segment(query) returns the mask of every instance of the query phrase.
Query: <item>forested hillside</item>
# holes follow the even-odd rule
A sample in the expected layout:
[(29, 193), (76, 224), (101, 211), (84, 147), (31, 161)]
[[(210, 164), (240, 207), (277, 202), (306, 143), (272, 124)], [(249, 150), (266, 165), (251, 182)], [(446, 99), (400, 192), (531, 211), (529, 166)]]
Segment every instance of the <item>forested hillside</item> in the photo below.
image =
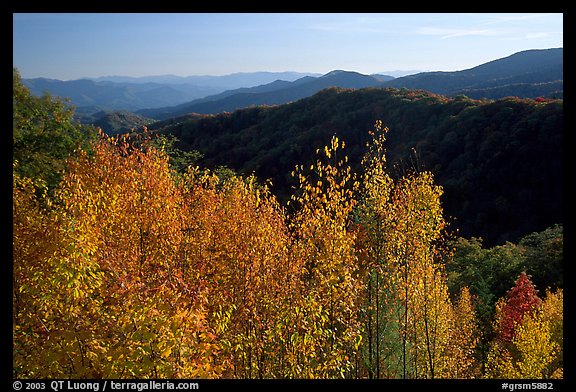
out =
[(120, 111), (113, 111), (109, 112), (101, 111), (91, 115), (95, 120), (88, 122), (99, 128), (104, 132), (108, 134), (124, 133), (129, 132), (133, 129), (143, 127), (155, 121), (130, 112)]
[[(445, 162), (432, 156), (434, 142), (439, 155), (464, 156), (455, 171), (470, 172), (470, 181), (480, 181), (484, 172), (491, 162), (514, 161), (509, 169), (526, 170), (521, 184), (549, 168), (526, 160), (534, 152), (555, 163), (548, 151), (562, 140), (553, 130), (562, 114), (562, 101), (503, 100), (482, 102), (441, 97), (415, 91), (385, 90), (327, 90), (309, 99), (274, 108), (255, 108), (217, 116), (191, 116), (162, 124), (165, 134), (147, 131), (109, 137), (72, 121), (73, 113), (58, 98), (32, 96), (13, 71), (13, 254), (12, 300), (13, 378), (131, 378), (238, 378), (471, 379), (476, 378), (563, 379), (563, 222), (535, 232), (525, 232), (520, 240), (488, 247), (481, 238), (460, 236), (451, 231), (443, 200), (448, 189), (437, 182)], [(292, 187), (281, 188), (251, 175), (240, 176), (222, 169), (219, 174), (206, 167), (227, 160), (236, 166), (244, 159), (254, 166), (242, 170), (270, 170)], [(205, 146), (203, 162), (195, 152), (178, 150), (170, 128), (189, 146)], [(418, 154), (398, 162), (414, 141)], [(437, 135), (427, 146), (422, 136)], [(386, 128), (402, 121), (407, 127)], [(495, 139), (479, 149), (491, 135)], [(455, 142), (445, 147), (445, 138)], [(483, 183), (473, 187), (478, 194)]]
[(184, 150), (197, 150), (205, 156), (199, 163), (211, 167), (225, 165), (245, 174), (254, 173), (261, 181), (272, 179), (274, 193), (285, 203), (295, 183), (290, 173), (296, 164), (310, 164), (314, 151), (329, 142), (331, 135), (337, 135), (348, 143), (348, 154), (352, 168), (358, 169), (369, 131), (376, 120), (382, 120), (390, 130), (388, 137), (389, 172), (396, 177), (414, 169), (432, 171), (445, 192), (443, 204), (449, 219), (463, 236), (480, 236), (490, 245), (517, 240), (522, 236), (562, 222), (563, 200), (562, 196), (563, 100), (505, 98), (495, 101), (480, 101), (462, 97), (451, 98), (416, 90), (367, 88), (359, 90), (327, 89), (309, 98), (276, 107), (258, 107), (217, 115), (190, 115), (153, 124), (151, 128), (165, 134), (175, 135), (180, 141), (179, 147)]

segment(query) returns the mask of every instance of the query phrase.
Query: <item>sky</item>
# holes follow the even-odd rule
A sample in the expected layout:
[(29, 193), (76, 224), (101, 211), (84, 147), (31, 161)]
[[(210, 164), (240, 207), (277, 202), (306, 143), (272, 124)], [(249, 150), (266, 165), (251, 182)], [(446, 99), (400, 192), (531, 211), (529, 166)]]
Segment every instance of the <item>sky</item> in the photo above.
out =
[(180, 14), (158, 13), (43, 14), (17, 13), (13, 15), (13, 64), (24, 78), (44, 77), (65, 80), (102, 76), (201, 75), (224, 75), (239, 72), (269, 71), (274, 72), (293, 71), (323, 74), (338, 69), (370, 74), (399, 70), (442, 71), (462, 70), (525, 50), (563, 47), (563, 17), (562, 13), (515, 14), (476, 13), (472, 14), (442, 13), (405, 14), (307, 13), (251, 13)]

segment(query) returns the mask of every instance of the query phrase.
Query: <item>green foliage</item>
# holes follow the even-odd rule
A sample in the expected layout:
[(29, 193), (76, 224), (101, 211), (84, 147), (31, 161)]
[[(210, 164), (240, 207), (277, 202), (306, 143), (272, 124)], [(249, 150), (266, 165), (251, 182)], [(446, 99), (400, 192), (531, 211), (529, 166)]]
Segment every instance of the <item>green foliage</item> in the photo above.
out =
[(543, 231), (529, 234), (521, 238), (517, 244), (508, 243), (504, 245), (485, 248), (480, 238), (457, 238), (453, 245), (455, 252), (454, 257), (447, 263), (448, 283), (452, 295), (458, 292), (462, 287), (469, 286), (473, 294), (478, 296), (480, 309), (486, 309), (480, 312), (490, 318), (495, 300), (505, 294), (509, 287), (513, 285), (517, 276), (524, 270), (529, 274), (537, 289), (541, 292), (549, 288), (554, 289), (563, 287), (563, 225), (556, 225)]
[(514, 284), (516, 278), (524, 268), (523, 261), (522, 249), (516, 245), (511, 243), (487, 249), (482, 247), (482, 240), (478, 238), (467, 239), (458, 237), (454, 245), (455, 250), (454, 257), (447, 263), (448, 285), (453, 296), (462, 288), (468, 286), (472, 294), (477, 296), (479, 316), (487, 323), (491, 318), (496, 300), (505, 294), (508, 289)]
[(128, 132), (133, 129), (137, 129), (150, 124), (155, 121), (130, 112), (124, 111), (117, 111), (107, 112), (101, 111), (93, 115), (94, 119), (90, 120), (83, 118), (82, 123), (89, 123), (99, 128), (104, 132), (111, 135)]
[(488, 344), (493, 336), (492, 321), (494, 317), (496, 301), (505, 295), (509, 288), (513, 286), (517, 277), (524, 271), (529, 274), (536, 287), (541, 293), (548, 289), (554, 290), (563, 287), (563, 230), (562, 225), (557, 225), (543, 231), (529, 234), (520, 239), (517, 244), (508, 242), (503, 245), (485, 248), (481, 238), (457, 238), (453, 244), (454, 250), (454, 257), (448, 260), (446, 266), (448, 287), (453, 298), (463, 287), (469, 287), (474, 299), (479, 324), (483, 337), (479, 343), (480, 356), (485, 358), (488, 353)]
[(197, 162), (202, 158), (202, 154), (196, 150), (188, 151), (184, 151), (178, 148), (177, 145), (179, 139), (173, 135), (167, 134), (169, 135), (156, 134), (155, 137), (150, 140), (151, 145), (165, 152), (169, 157), (171, 166), (178, 172), (183, 173), (187, 171), (188, 167), (195, 167)]
[(27, 87), (23, 85), (19, 72), (14, 67), (13, 72), (13, 160), (18, 163), (15, 170), (22, 176), (41, 180), (47, 185), (49, 190), (54, 189), (60, 180), (64, 171), (66, 158), (77, 148), (86, 145), (87, 140), (94, 136), (94, 129), (87, 127), (82, 127), (73, 120), (74, 111), (66, 102), (47, 94), (40, 97), (33, 96)]
[(524, 260), (523, 264), (527, 273), (531, 275), (532, 280), (538, 289), (542, 292), (547, 289), (554, 289), (563, 287), (563, 225), (556, 225), (541, 232), (537, 232), (526, 235), (519, 241), (519, 245), (524, 251)]

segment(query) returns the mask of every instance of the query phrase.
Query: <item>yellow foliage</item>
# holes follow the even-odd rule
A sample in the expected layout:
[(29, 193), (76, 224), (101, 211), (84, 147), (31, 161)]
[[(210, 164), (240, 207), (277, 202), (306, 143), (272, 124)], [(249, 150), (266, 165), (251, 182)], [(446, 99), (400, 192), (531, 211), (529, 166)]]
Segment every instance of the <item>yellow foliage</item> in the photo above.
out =
[[(445, 224), (440, 201), (442, 191), (428, 172), (410, 174), (396, 181), (386, 174), (384, 145), (386, 129), (377, 121), (364, 162), (365, 173), (359, 178), (352, 172), (343, 153), (346, 144), (335, 136), (327, 147), (320, 149), (308, 173), (301, 164), (291, 173), (300, 184), (291, 202), (297, 210), (289, 216), (266, 187), (258, 185), (254, 177), (221, 179), (213, 173), (190, 167), (178, 181), (165, 153), (149, 146), (145, 140), (103, 136), (93, 145), (90, 153), (81, 151), (71, 159), (55, 200), (37, 199), (39, 184), (14, 176), (13, 198), (14, 316), (14, 378), (196, 378), (227, 377), (231, 378), (474, 377), (478, 374), (473, 352), (477, 341), (474, 312), (468, 290), (463, 290), (456, 305), (450, 302), (442, 265)], [(525, 366), (506, 361), (497, 371), (537, 372), (528, 364), (541, 357), (559, 369), (558, 354), (560, 294), (550, 295), (539, 322), (527, 324), (517, 343), (525, 359)], [(534, 345), (551, 340), (552, 351), (538, 351)], [(530, 340), (528, 331), (540, 330), (540, 341)]]
[[(94, 147), (92, 156), (81, 152), (78, 158), (69, 162), (69, 169), (60, 188), (58, 206), (46, 213), (30, 203), (21, 203), (24, 194), (15, 187), (15, 250), (15, 279), (19, 293), (14, 300), (18, 315), (15, 319), (15, 341), (14, 371), (16, 376), (41, 378), (52, 377), (195, 377), (199, 375), (218, 375), (218, 369), (212, 369), (207, 351), (211, 342), (201, 343), (209, 346), (198, 346), (206, 329), (202, 321), (202, 293), (191, 289), (197, 282), (187, 276), (187, 265), (181, 258), (183, 226), (182, 217), (187, 215), (185, 204), (172, 180), (166, 156), (152, 149), (145, 150), (133, 149), (126, 141), (101, 139)], [(29, 247), (28, 242), (44, 252), (33, 258), (21, 252)], [(27, 234), (39, 222), (38, 235), (33, 239)], [(19, 216), (28, 216), (24, 222)]]
[(526, 317), (518, 328), (512, 342), (519, 353), (519, 359), (516, 363), (516, 370), (509, 376), (512, 378), (525, 378), (540, 379), (549, 377), (548, 368), (554, 359), (557, 353), (558, 347), (551, 339), (550, 324), (543, 319), (542, 314), (539, 312), (531, 317)]
[[(555, 293), (547, 292), (547, 296), (538, 309), (533, 313), (525, 316), (517, 329), (511, 343), (500, 342), (496, 339), (492, 342), (486, 365), (485, 377), (492, 378), (546, 379), (551, 378), (561, 378), (563, 373), (562, 348), (562, 322), (563, 318), (562, 303), (563, 291), (559, 290)], [(497, 318), (501, 310), (504, 301), (499, 301), (496, 313)]]

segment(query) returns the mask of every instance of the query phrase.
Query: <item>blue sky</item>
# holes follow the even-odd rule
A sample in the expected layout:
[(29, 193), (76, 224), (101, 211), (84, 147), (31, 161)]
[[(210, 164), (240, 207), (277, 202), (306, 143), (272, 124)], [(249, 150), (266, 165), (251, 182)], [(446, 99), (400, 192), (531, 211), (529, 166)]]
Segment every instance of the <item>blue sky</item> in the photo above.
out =
[(325, 73), (335, 69), (351, 70), (367, 74), (397, 70), (448, 71), (465, 69), (524, 50), (563, 47), (563, 14), (458, 14), (454, 13), (402, 14), (324, 14), (286, 13), (260, 14), (47, 14), (13, 14), (13, 64), (24, 78), (45, 77), (65, 80), (109, 75), (138, 76), (171, 74), (180, 76), (197, 75), (221, 75), (239, 72), (270, 71), (291, 71)]

